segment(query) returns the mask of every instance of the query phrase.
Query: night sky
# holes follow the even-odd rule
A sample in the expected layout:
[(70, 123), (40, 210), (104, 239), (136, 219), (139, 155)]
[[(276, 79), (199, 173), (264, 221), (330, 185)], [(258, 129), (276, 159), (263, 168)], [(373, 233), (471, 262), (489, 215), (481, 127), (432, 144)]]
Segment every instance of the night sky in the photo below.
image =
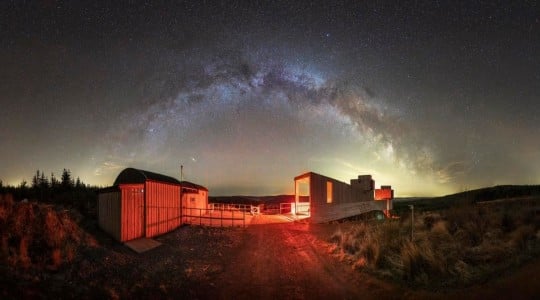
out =
[(499, 184), (539, 184), (540, 176), (540, 6), (537, 1), (341, 1), (209, 1), (140, 3), (130, 7), (111, 0), (103, 3), (71, 1), (2, 1), (0, 5), (0, 180), (13, 186), (31, 178), (37, 169), (59, 176), (64, 167), (86, 183), (109, 186), (124, 167), (135, 167), (180, 178), (180, 164), (184, 165), (185, 179), (208, 187), (211, 195), (268, 195), (294, 192), (293, 176), (312, 171), (347, 182), (361, 174), (372, 174), (377, 184), (393, 185), (397, 196), (440, 195)]

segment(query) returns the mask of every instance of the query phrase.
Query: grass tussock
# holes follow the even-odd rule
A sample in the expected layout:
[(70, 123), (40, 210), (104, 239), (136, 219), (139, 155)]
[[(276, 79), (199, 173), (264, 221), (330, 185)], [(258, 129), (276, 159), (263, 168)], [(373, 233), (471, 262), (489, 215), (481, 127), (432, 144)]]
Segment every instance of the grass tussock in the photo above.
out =
[(453, 208), (444, 211), (419, 213), (415, 215), (414, 236), (411, 241), (411, 219), (406, 215), (398, 220), (387, 220), (383, 222), (365, 222), (354, 224), (346, 230), (339, 228), (330, 240), (334, 245), (333, 252), (343, 260), (349, 262), (353, 267), (412, 285), (438, 288), (447, 286), (466, 285), (483, 280), (503, 270), (516, 265), (540, 253), (540, 215), (536, 206), (525, 206), (517, 204), (512, 206), (490, 207), (470, 205)]
[(26, 202), (15, 203), (10, 195), (0, 195), (0, 261), (12, 267), (25, 269), (33, 266), (46, 268), (54, 270), (60, 267), (63, 263), (70, 262), (76, 257), (77, 251), (81, 246), (92, 246), (96, 244), (95, 240), (85, 233), (65, 210), (56, 210), (53, 206)]

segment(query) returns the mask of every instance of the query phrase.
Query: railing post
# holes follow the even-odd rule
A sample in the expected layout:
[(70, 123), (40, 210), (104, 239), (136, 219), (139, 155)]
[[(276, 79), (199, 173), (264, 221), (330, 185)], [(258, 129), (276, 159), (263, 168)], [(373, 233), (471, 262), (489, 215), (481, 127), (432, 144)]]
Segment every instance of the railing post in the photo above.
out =
[(200, 226), (202, 226), (202, 213), (200, 208), (199, 210), (199, 214)]
[(409, 205), (409, 207), (411, 210), (411, 238), (410, 236), (411, 242), (413, 241), (414, 225), (414, 205)]
[(223, 227), (223, 210), (221, 210), (221, 227)]
[(245, 210), (243, 213), (243, 228), (245, 228)]

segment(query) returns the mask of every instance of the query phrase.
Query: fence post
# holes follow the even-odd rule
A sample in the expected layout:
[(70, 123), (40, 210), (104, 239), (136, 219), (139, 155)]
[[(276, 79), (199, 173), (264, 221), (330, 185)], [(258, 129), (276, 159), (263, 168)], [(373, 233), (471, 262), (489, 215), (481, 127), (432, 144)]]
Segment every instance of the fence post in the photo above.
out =
[(199, 214), (200, 226), (202, 226), (202, 216), (201, 209), (199, 209)]
[(245, 229), (245, 209), (243, 212), (243, 226)]
[(411, 210), (411, 238), (410, 236), (411, 242), (413, 241), (414, 225), (414, 205), (409, 205), (409, 207)]
[(223, 227), (223, 210), (221, 210), (221, 227)]

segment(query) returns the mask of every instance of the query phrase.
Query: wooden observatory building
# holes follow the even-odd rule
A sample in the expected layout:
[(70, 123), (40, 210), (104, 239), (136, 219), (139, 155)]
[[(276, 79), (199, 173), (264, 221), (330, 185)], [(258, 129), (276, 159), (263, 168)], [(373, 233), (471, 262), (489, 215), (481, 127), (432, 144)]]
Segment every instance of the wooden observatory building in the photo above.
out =
[(174, 230), (185, 222), (184, 218), (185, 212), (191, 208), (207, 208), (208, 200), (208, 190), (204, 187), (185, 181), (179, 181), (172, 177), (152, 172), (131, 168), (125, 168), (117, 177), (113, 185), (100, 191), (98, 197), (98, 225), (117, 240), (122, 242), (143, 237), (153, 237)]
[[(370, 211), (379, 210), (385, 212), (392, 208), (393, 191), (390, 186), (383, 186), (383, 189), (375, 189), (375, 183), (371, 175), (361, 175), (356, 179), (351, 179), (350, 184), (322, 175), (312, 172), (308, 172), (294, 178), (295, 184), (295, 214), (310, 216), (310, 222), (319, 223), (342, 219), (362, 214)], [(377, 191), (377, 197), (374, 196)]]

